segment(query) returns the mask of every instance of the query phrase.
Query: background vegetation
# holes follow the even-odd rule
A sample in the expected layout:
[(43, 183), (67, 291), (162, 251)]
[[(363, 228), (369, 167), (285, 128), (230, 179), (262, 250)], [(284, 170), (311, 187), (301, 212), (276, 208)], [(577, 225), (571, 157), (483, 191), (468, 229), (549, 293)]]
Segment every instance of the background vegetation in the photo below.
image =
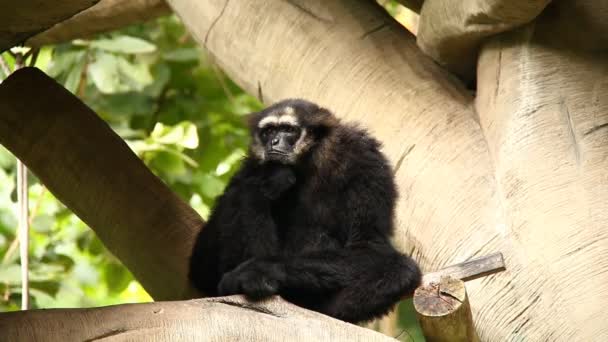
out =
[[(36, 65), (78, 96), (102, 117), (146, 163), (148, 167), (200, 213), (203, 218), (207, 218), (215, 197), (220, 194), (245, 152), (248, 138), (244, 123), (244, 115), (261, 108), (261, 103), (238, 88), (202, 53), (176, 17), (171, 16), (87, 40), (79, 40), (42, 49)], [(34, 176), (29, 178), (31, 236), (30, 241), (31, 308), (88, 307), (122, 303), (151, 301), (150, 297), (129, 272), (103, 245), (91, 230), (49, 192)], [(10, 153), (0, 146), (0, 311), (19, 310), (21, 298), (17, 233), (17, 211), (15, 181), (16, 161)], [(422, 340), (411, 316), (411, 301), (401, 304), (401, 324), (406, 331), (399, 337), (404, 340)], [(0, 71), (0, 79), (7, 77)]]

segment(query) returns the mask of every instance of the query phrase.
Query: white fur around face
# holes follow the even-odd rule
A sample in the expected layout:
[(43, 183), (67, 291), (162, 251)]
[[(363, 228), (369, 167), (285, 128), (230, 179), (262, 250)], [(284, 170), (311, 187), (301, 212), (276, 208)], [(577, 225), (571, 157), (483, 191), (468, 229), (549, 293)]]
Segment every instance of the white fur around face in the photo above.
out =
[(281, 110), (281, 112), (271, 115), (267, 116), (260, 120), (258, 124), (258, 128), (262, 128), (268, 125), (272, 124), (277, 125), (281, 124), (285, 124), (293, 126), (299, 126), (298, 121), (293, 108), (291, 107), (286, 107)]
[(259, 138), (259, 137), (256, 136), (254, 141), (252, 145), (251, 146), (251, 152), (260, 160), (265, 160), (265, 151), (262, 143)]
[(288, 114), (286, 115), (280, 116), (278, 120), (279, 124), (285, 124), (293, 126), (298, 126), (298, 121), (296, 117), (292, 115)]
[(262, 128), (270, 124), (278, 124), (279, 122), (279, 117), (277, 116), (267, 116), (265, 117), (259, 121), (258, 126), (260, 128)]
[(299, 156), (308, 146), (304, 142), (307, 137), (307, 130), (303, 129), (300, 136), (296, 142), (294, 146), (294, 154), (295, 156)]

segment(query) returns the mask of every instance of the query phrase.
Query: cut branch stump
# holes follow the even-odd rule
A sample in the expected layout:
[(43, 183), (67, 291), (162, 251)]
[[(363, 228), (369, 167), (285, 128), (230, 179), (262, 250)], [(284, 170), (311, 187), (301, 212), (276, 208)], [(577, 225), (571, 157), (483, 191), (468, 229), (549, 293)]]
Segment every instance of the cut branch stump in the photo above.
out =
[(477, 342), (479, 339), (474, 327), (470, 306), (464, 283), (462, 280), (456, 279), (448, 276), (442, 277), (439, 283), (434, 282), (421, 286), (415, 291), (414, 298), (414, 305), (417, 317), (424, 334), (427, 341), (432, 342)]

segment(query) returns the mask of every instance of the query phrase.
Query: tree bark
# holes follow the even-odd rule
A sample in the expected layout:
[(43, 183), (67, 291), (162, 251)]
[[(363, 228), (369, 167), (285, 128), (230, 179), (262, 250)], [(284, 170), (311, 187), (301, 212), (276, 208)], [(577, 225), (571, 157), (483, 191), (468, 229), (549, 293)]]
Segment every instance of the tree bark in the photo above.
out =
[(452, 72), (468, 81), (474, 79), (480, 45), (485, 39), (498, 33), (508, 31), (527, 23), (531, 21), (538, 16), (551, 0), (463, 0), (459, 1), (445, 0), (426, 0), (422, 8), (418, 30), (417, 41), (421, 49), (435, 60)]
[(1, 52), (23, 42), (28, 38), (50, 27), (56, 23), (67, 19), (79, 12), (84, 10), (92, 6), (100, 0), (66, 0), (58, 2), (52, 1), (22, 0), (17, 2), (13, 1), (4, 1), (0, 2), (0, 52)]
[(122, 27), (152, 19), (164, 15), (172, 13), (164, 0), (102, 0), (94, 6), (64, 21), (59, 22), (49, 29), (34, 36), (26, 41), (26, 45), (36, 47), (48, 44), (54, 44), (71, 40), (77, 38), (84, 38), (99, 33), (118, 29)]
[(476, 332), (471, 313), (469, 301), (463, 281), (449, 277), (443, 277), (436, 283), (426, 284), (416, 289), (413, 301), (417, 318), (427, 342), (479, 342), (479, 338)]
[(50, 342), (81, 341), (250, 341), (270, 342), (275, 341), (356, 341), (367, 342), (396, 341), (391, 338), (374, 331), (343, 322), (290, 304), (277, 297), (255, 304), (247, 302), (239, 296), (174, 302), (161, 302), (141, 304), (128, 304), (98, 308), (80, 309), (60, 309), (21, 311), (0, 314), (0, 323), (1, 339), (8, 341), (46, 341)]
[(0, 85), (0, 142), (26, 164), (54, 195), (92, 228), (103, 242), (133, 273), (155, 300), (189, 298), (194, 295), (187, 279), (188, 260), (195, 235), (202, 225), (202, 220), (194, 210), (175, 195), (162, 181), (152, 174), (121, 138), (113, 132), (109, 126), (75, 96), (36, 68), (24, 68), (15, 72)]
[(608, 319), (608, 278), (606, 257), (608, 250), (608, 57), (606, 50), (608, 33), (608, 3), (593, 1), (559, 1), (550, 5), (537, 21), (514, 32), (497, 36), (483, 46), (478, 69), (478, 98), (476, 104), (495, 167), (498, 190), (503, 200), (502, 210), (505, 214), (504, 233), (516, 254), (511, 256), (519, 261), (507, 265), (512, 277), (504, 290), (495, 293), (483, 280), (480, 285), (488, 294), (471, 298), (478, 308), (476, 315), (478, 327), (484, 327), (483, 340), (504, 340), (506, 336), (533, 341), (600, 341), (608, 339), (605, 323)]

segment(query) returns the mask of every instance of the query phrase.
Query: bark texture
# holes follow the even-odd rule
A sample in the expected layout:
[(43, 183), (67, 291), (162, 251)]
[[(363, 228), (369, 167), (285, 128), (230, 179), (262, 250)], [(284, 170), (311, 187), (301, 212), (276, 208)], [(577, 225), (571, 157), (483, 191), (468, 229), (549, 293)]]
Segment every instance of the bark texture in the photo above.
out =
[(192, 208), (176, 196), (162, 181), (152, 174), (121, 138), (113, 132), (109, 126), (82, 102), (59, 84), (36, 68), (23, 68), (14, 73), (0, 85), (0, 142), (26, 164), (51, 192), (92, 228), (103, 242), (133, 273), (151, 295), (157, 300), (187, 298), (193, 295), (187, 279), (188, 258), (195, 234), (202, 225), (202, 220)]
[(426, 284), (418, 288), (414, 295), (413, 301), (417, 318), (427, 342), (479, 342), (479, 341), (472, 318), (469, 301), (463, 281), (449, 277), (444, 277), (436, 283)]
[[(608, 303), (608, 222), (608, 71), (607, 32), (608, 3), (593, 1), (559, 1), (550, 5), (537, 21), (514, 32), (498, 36), (483, 46), (479, 66), (477, 107), (495, 167), (498, 191), (501, 195), (505, 234), (518, 262), (509, 264), (511, 276), (506, 296), (487, 286), (492, 280), (482, 281), (485, 296), (471, 298), (472, 304), (477, 301), (476, 324), (484, 328), (483, 339), (491, 341), (510, 339), (537, 341), (602, 341), (607, 339)], [(488, 327), (498, 323), (498, 330)]]
[(68, 41), (77, 38), (84, 38), (99, 33), (118, 29), (129, 25), (148, 20), (171, 13), (170, 9), (164, 0), (102, 0), (94, 6), (80, 13), (67, 20), (59, 22), (52, 27), (28, 39), (25, 45), (36, 47), (48, 44), (53, 44)]
[(466, 80), (474, 80), (479, 48), (484, 39), (498, 33), (508, 31), (531, 21), (540, 13), (551, 0), (463, 0), (459, 1), (445, 0), (426, 0), (421, 11), (417, 37), (420, 48), (430, 56), (448, 69)]
[(44, 341), (53, 342), (90, 341), (106, 341), (110, 342), (127, 341), (218, 341), (268, 342), (297, 341), (336, 341), (387, 342), (395, 340), (377, 332), (333, 319), (323, 315), (294, 306), (278, 298), (255, 304), (251, 304), (239, 297), (222, 297), (218, 298), (175, 302), (161, 302), (142, 304), (132, 304), (86, 309), (56, 309), (13, 312), (0, 315), (0, 330), (2, 334), (0, 339), (8, 341)]
[(4, 1), (0, 2), (0, 52), (22, 43), (28, 38), (50, 27), (56, 23), (67, 19), (79, 12), (92, 6), (100, 0), (66, 0), (58, 2), (52, 1), (20, 0), (22, 1)]

